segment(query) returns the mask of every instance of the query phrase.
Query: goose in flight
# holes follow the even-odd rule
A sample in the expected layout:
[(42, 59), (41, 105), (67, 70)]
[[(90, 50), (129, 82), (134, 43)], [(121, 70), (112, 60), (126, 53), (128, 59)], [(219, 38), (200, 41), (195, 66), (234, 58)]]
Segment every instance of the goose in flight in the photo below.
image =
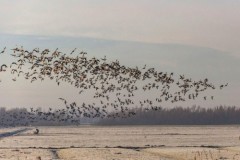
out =
[(8, 67), (6, 66), (8, 65), (4, 64), (0, 67), (0, 72), (6, 71), (6, 69), (4, 69)]
[(5, 52), (6, 48), (5, 46), (4, 48), (0, 53), (1, 54), (3, 54)]

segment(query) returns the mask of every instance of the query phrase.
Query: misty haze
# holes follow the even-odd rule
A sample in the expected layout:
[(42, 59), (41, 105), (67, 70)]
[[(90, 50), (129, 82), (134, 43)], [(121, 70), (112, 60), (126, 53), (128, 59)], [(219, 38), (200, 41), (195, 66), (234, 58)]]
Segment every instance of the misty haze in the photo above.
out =
[(240, 159), (240, 101), (238, 96), (240, 92), (240, 58), (239, 54), (240, 30), (240, 2), (236, 0), (190, 1), (140, 0), (126, 1), (92, 0), (94, 1), (79, 0), (65, 1), (61, 0), (41, 1), (14, 0), (0, 2), (0, 19), (2, 23), (0, 27), (0, 160), (79, 160), (124, 160), (128, 159), (141, 160), (195, 160)]

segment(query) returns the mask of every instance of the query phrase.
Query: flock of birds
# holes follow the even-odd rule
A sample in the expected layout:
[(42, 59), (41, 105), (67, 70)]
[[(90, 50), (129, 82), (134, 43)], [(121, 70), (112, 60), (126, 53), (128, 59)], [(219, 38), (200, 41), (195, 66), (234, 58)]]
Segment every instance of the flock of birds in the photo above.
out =
[[(51, 108), (46, 112), (42, 112), (36, 109), (31, 108), (29, 115), (22, 115), (16, 116), (16, 120), (27, 116), (32, 121), (41, 119), (55, 121), (69, 121), (75, 123), (79, 123), (79, 118), (83, 117), (96, 118), (125, 118), (136, 114), (133, 108), (136, 107), (143, 107), (146, 111), (151, 110), (159, 110), (162, 102), (168, 101), (172, 103), (189, 100), (194, 100), (200, 97), (206, 100), (215, 98), (212, 96), (202, 96), (201, 93), (209, 89), (221, 89), (227, 86), (229, 84), (223, 84), (217, 87), (216, 87), (207, 79), (195, 81), (182, 75), (177, 78), (174, 78), (174, 73), (160, 72), (152, 68), (147, 68), (146, 64), (142, 68), (136, 67), (129, 67), (119, 64), (121, 63), (117, 60), (108, 63), (107, 57), (101, 58), (88, 58), (86, 52), (77, 52), (76, 48), (69, 53), (62, 53), (57, 49), (52, 52), (48, 49), (41, 50), (37, 47), (30, 51), (26, 50), (22, 47), (17, 47), (10, 50), (14, 53), (10, 54), (15, 60), (9, 65), (3, 63), (0, 67), (0, 73), (9, 71), (13, 76), (12, 81), (16, 81), (21, 76), (32, 83), (36, 81), (53, 80), (59, 87), (64, 83), (68, 83), (79, 90), (79, 94), (83, 94), (88, 91), (93, 91), (94, 93), (92, 98), (94, 102), (90, 104), (83, 102), (80, 106), (75, 102), (69, 103), (65, 98), (59, 98), (65, 106), (63, 109), (54, 110)], [(152, 90), (151, 98), (136, 100), (136, 95), (138, 91), (142, 95), (149, 95)], [(0, 53), (0, 54), (6, 54), (6, 46)], [(35, 115), (40, 115), (37, 119)]]

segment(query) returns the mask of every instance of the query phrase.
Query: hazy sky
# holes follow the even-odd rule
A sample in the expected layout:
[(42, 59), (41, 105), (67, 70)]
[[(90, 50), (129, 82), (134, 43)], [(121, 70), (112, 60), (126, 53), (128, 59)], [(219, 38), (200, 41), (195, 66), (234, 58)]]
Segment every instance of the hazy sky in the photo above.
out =
[(200, 46), (205, 46), (239, 54), (240, 32), (240, 0), (186, 0), (182, 1), (176, 0), (110, 0), (52, 0), (48, 1), (44, 0), (36, 0), (32, 1), (26, 0), (16, 0), (6, 1), (0, 0), (0, 20), (1, 22), (0, 31), (2, 33), (36, 35), (44, 35), (82, 36), (97, 38), (120, 40), (143, 41), (143, 42), (172, 43), (190, 44)]
[[(232, 88), (228, 89), (223, 95), (219, 94), (220, 100), (214, 104), (218, 104), (222, 103), (240, 106), (240, 102), (234, 94), (238, 94), (240, 87), (240, 75), (238, 71), (240, 59), (240, 1), (238, 0), (164, 0), (96, 0), (35, 0), (31, 1), (27, 0), (0, 0), (0, 46), (2, 49), (5, 45), (9, 48), (13, 48), (16, 44), (28, 47), (46, 47), (68, 49), (77, 47), (88, 51), (90, 55), (98, 54), (101, 56), (108, 55), (109, 58), (116, 58), (121, 59), (123, 63), (141, 65), (143, 62), (165, 70), (171, 70), (188, 74), (200, 78), (211, 75), (214, 82), (219, 83), (228, 81), (232, 82)], [(57, 104), (49, 99), (44, 99), (46, 91), (41, 90), (36, 84), (33, 90), (24, 96), (23, 92), (30, 90), (31, 86), (27, 85), (23, 88), (16, 86), (9, 82), (9, 84), (0, 84), (0, 105), (6, 106), (29, 105), (34, 105), (37, 101), (37, 105)], [(39, 95), (38, 100), (34, 99), (30, 104), (25, 100), (37, 89)], [(12, 101), (5, 97), (9, 96), (18, 101)], [(4, 63), (8, 58), (0, 60), (0, 64)], [(55, 84), (47, 83), (44, 87), (51, 86)], [(21, 82), (22, 87), (25, 82)], [(73, 91), (69, 89), (69, 93)], [(132, 57), (129, 61), (129, 56)]]

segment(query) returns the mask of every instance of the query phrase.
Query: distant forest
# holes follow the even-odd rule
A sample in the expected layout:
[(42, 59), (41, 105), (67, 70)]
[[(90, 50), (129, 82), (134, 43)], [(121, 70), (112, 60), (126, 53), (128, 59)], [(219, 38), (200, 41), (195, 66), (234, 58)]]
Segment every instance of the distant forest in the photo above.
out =
[[(77, 125), (82, 124), (105, 125), (219, 125), (236, 124), (240, 124), (240, 108), (233, 106), (220, 106), (213, 108), (205, 108), (193, 106), (185, 108), (183, 107), (167, 108), (163, 108), (159, 107), (154, 109), (146, 110), (146, 108), (136, 108), (131, 110), (137, 114), (126, 118), (122, 118), (111, 116), (111, 118), (104, 118), (102, 119), (98, 118), (76, 117), (69, 118), (69, 115), (63, 115), (59, 114), (56, 116), (57, 112), (53, 111), (50, 113), (41, 111), (41, 108), (38, 109), (38, 112), (34, 113), (30, 112), (25, 108), (18, 108), (6, 110), (4, 107), (0, 107), (0, 127), (13, 126), (38, 126), (43, 125), (47, 126), (52, 125), (52, 126), (61, 125)], [(115, 113), (114, 111), (113, 115), (121, 115), (121, 112)], [(53, 118), (57, 116), (57, 119)], [(55, 114), (55, 116), (51, 115)]]
[(59, 110), (49, 111), (43, 111), (40, 107), (35, 110), (28, 110), (25, 108), (20, 108), (8, 109), (8, 110), (4, 107), (0, 107), (0, 127), (5, 127), (12, 126), (10, 127), (21, 126), (52, 126), (73, 125), (77, 125), (81, 123), (87, 124), (92, 123), (94, 123), (95, 119), (91, 119), (83, 117), (73, 117), (73, 115), (68, 112), (63, 111)]
[(213, 108), (204, 108), (193, 106), (194, 107), (189, 107), (185, 108), (181, 107), (176, 107), (171, 109), (163, 108), (159, 108), (155, 110), (154, 109), (148, 110), (142, 108), (134, 109), (135, 114), (137, 115), (127, 118), (119, 118), (103, 119), (99, 121), (98, 120), (98, 124), (107, 125), (219, 125), (236, 124), (240, 124), (240, 108), (238, 108), (234, 106), (220, 106)]

